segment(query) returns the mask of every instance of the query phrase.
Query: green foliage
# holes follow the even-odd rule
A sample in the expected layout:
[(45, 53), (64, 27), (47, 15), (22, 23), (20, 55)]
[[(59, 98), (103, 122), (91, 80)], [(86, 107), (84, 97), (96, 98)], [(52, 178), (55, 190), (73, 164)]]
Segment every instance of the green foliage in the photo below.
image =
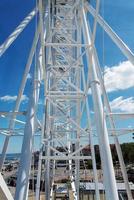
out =
[(87, 165), (88, 169), (92, 169), (93, 168), (92, 164), (92, 160), (87, 160)]
[[(122, 152), (124, 160), (124, 161), (126, 165), (130, 164), (134, 164), (134, 143), (124, 143), (122, 144), (121, 145)], [(118, 157), (115, 145), (113, 144), (110, 145), (111, 148), (112, 156), (114, 164), (118, 163), (119, 159), (118, 161)], [(97, 145), (95, 145), (95, 152), (96, 158), (97, 168), (99, 169), (101, 165), (101, 162), (99, 150), (99, 146)], [(88, 163), (89, 168), (92, 166), (90, 165), (92, 164)]]
[(126, 164), (129, 164), (134, 163), (134, 143), (123, 143), (125, 144), (121, 144), (121, 147), (123, 155), (124, 160)]

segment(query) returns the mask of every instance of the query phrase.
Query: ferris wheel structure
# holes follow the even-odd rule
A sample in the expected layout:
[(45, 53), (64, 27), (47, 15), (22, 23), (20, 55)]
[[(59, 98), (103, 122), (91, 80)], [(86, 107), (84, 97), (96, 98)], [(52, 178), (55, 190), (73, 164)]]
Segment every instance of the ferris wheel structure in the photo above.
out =
[[(71, 188), (74, 200), (80, 200), (80, 163), (86, 160), (91, 160), (93, 169), (93, 179), (95, 190), (95, 199), (100, 200), (99, 183), (97, 171), (94, 139), (97, 135), (101, 160), (101, 165), (103, 173), (103, 183), (105, 190), (105, 196), (107, 200), (118, 200), (119, 198), (110, 146), (109, 136), (113, 137), (122, 173), (126, 191), (129, 200), (133, 199), (131, 192), (126, 169), (118, 137), (119, 129), (117, 132), (114, 116), (116, 113), (112, 113), (110, 105), (106, 91), (104, 79), (95, 43), (97, 27), (98, 24), (106, 33), (131, 63), (134, 64), (134, 55), (128, 47), (107, 23), (99, 13), (101, 0), (95, 0), (96, 5), (93, 7), (89, 1), (71, 0), (39, 0), (36, 7), (22, 22), (0, 47), (0, 56), (4, 55), (3, 54), (35, 16), (37, 17), (37, 26), (20, 87), (17, 98), (14, 110), (11, 112), (0, 112), (0, 116), (4, 115), (10, 117), (8, 128), (2, 132), (5, 136), (0, 164), (0, 170), (2, 171), (10, 138), (15, 134), (20, 134), (15, 132), (15, 127), (18, 115), (25, 116), (23, 139), (20, 161), (17, 177), (15, 196), (12, 196), (1, 174), (0, 177), (1, 182), (0, 191), (5, 195), (5, 199), (12, 200), (28, 200), (29, 180), (31, 170), (33, 147), (33, 139), (37, 134), (41, 137), (35, 195), (36, 200), (40, 200), (40, 188), (41, 178), (44, 174), (45, 186), (45, 199), (48, 200), (52, 199), (55, 180), (56, 169), (60, 160), (68, 166), (68, 171)], [(36, 62), (32, 76), (32, 84), (29, 99), (28, 108), (25, 112), (20, 111), (21, 99), (27, 82), (27, 78), (35, 56)], [(38, 120), (38, 108), (41, 96), (42, 100), (43, 108), (43, 115)], [(90, 155), (83, 155), (82, 150), (89, 145), (90, 148)], [(117, 116), (134, 117), (133, 114), (117, 114)], [(89, 14), (94, 18), (92, 28), (89, 19)], [(133, 129), (126, 129), (125, 133), (133, 132)], [(87, 142), (82, 142), (85, 137)], [(43, 85), (43, 91), (40, 89)], [(122, 133), (122, 128), (119, 133)], [(94, 117), (94, 124), (92, 122)]]

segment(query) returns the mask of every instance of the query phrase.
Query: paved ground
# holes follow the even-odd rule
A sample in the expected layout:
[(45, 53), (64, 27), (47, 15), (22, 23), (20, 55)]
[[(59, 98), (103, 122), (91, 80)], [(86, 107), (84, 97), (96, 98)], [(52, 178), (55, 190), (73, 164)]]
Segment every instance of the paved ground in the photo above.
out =
[[(69, 200), (74, 200), (73, 197), (71, 190), (69, 193)], [(44, 198), (45, 194), (43, 194), (40, 196), (40, 200), (45, 200), (45, 196)], [(29, 200), (34, 200), (36, 199), (32, 196), (34, 195), (30, 195), (28, 199)], [(52, 199), (54, 200), (54, 198)], [(57, 198), (57, 200), (58, 200), (58, 199)]]
[[(36, 197), (32, 194), (30, 194), (28, 200), (35, 200), (35, 198), (33, 197)], [(43, 192), (40, 197), (40, 200), (45, 200), (45, 194)]]

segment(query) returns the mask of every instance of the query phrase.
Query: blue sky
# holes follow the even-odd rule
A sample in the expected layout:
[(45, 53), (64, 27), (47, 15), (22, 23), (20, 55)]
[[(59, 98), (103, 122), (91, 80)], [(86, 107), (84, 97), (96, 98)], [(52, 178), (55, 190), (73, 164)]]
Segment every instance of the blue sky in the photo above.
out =
[[(108, 93), (109, 98), (113, 111), (118, 112), (134, 112), (134, 68), (128, 60), (124, 57), (120, 51), (116, 46), (102, 30), (98, 25), (97, 29), (96, 42), (96, 46), (102, 69), (105, 73), (105, 82)], [(21, 81), (23, 72), (25, 67), (28, 56), (33, 38), (34, 33), (36, 26), (36, 21), (34, 18), (32, 21), (0, 59), (0, 111), (8, 111), (14, 108), (15, 101)], [(126, 4), (126, 0), (101, 0), (101, 14), (109, 24), (128, 46), (134, 53), (134, 26), (133, 22), (134, 16), (134, 0), (129, 0)], [(11, 0), (13, 1), (5, 0), (0, 0), (0, 46), (19, 24), (31, 11), (35, 6), (35, 0)], [(20, 151), (22, 137), (12, 137), (9, 147), (8, 152), (15, 152)], [(25, 110), (27, 106), (28, 96), (31, 85), (31, 81), (30, 76), (28, 82), (24, 92), (25, 96), (23, 96), (23, 102), (21, 106), (21, 110)], [(126, 127), (130, 126), (134, 127), (134, 123), (133, 120), (129, 120), (125, 121), (117, 121), (117, 127)], [(129, 134), (129, 135), (120, 137), (120, 142), (130, 142), (133, 135)], [(3, 127), (7, 126), (8, 120), (0, 118), (0, 126)], [(4, 137), (0, 135), (0, 153), (1, 151)], [(39, 139), (36, 139), (36, 140), (39, 145)], [(18, 118), (22, 120), (24, 118)]]

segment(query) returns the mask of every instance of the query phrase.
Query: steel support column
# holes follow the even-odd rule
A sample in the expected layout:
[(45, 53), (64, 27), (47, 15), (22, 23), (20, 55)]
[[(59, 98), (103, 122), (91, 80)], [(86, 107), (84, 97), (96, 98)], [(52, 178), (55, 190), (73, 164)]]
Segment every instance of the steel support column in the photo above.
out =
[[(95, 62), (92, 51), (92, 48), (89, 48), (86, 54), (87, 56), (87, 60), (90, 72), (90, 78), (89, 76), (91, 88), (94, 106), (95, 115), (97, 132), (98, 133), (100, 152), (101, 157), (103, 172), (104, 178), (104, 182), (106, 194), (106, 198), (109, 200), (118, 200), (118, 196), (116, 184), (114, 171), (111, 153), (109, 144), (108, 133), (105, 119), (104, 114), (103, 106), (102, 102), (101, 95), (100, 87), (95, 66)], [(86, 16), (84, 8), (83, 8), (82, 12), (83, 26), (83, 34), (85, 43), (90, 45), (91, 44), (91, 40), (89, 35), (88, 26), (86, 18)], [(91, 64), (89, 63), (90, 61), (91, 63)]]

